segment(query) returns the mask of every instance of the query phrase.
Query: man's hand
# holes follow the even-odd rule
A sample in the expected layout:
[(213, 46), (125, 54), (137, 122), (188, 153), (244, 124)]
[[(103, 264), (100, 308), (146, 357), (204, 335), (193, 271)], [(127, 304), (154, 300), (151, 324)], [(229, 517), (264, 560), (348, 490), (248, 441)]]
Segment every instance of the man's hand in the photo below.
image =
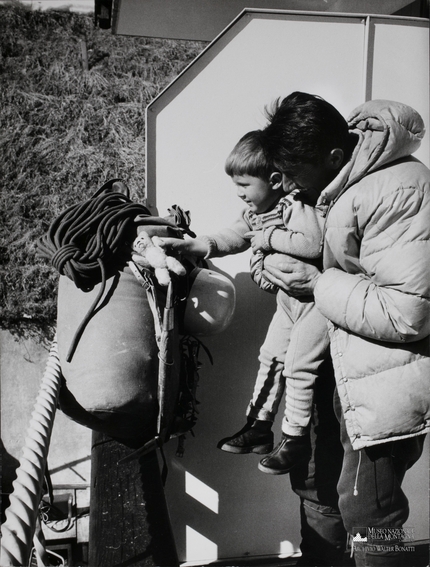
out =
[(316, 284), (321, 274), (321, 272), (313, 265), (284, 254), (274, 254), (266, 256), (264, 260), (264, 266), (263, 275), (267, 280), (276, 285), (291, 296), (296, 296), (313, 295)]

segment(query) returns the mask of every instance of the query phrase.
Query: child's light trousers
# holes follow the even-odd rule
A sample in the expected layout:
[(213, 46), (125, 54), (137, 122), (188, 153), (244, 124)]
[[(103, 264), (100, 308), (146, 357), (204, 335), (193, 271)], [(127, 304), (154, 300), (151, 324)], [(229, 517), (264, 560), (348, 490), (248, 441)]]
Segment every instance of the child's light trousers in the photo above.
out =
[(292, 298), (280, 290), (277, 295), (277, 308), (270, 324), (266, 338), (260, 350), (259, 360), (260, 364), (253, 395), (246, 414), (255, 419), (273, 421), (278, 410), (279, 405), (285, 390), (285, 411), (282, 426), (283, 432), (290, 435), (303, 435), (307, 433), (312, 412), (314, 384), (321, 364), (328, 354), (329, 340), (326, 318), (316, 308), (312, 297)]

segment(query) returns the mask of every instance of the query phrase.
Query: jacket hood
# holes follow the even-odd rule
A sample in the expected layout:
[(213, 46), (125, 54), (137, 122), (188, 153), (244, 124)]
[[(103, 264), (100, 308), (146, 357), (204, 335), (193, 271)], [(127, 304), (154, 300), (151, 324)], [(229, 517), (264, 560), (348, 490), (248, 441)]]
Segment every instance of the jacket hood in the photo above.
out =
[(336, 200), (345, 190), (368, 174), (396, 160), (410, 155), (418, 149), (425, 134), (425, 128), (423, 120), (419, 113), (409, 106), (402, 103), (385, 100), (372, 100), (361, 105), (354, 109), (348, 118), (348, 123), (351, 134), (358, 136), (358, 142), (349, 161), (342, 169), (337, 176), (321, 193), (320, 201), (324, 202)]

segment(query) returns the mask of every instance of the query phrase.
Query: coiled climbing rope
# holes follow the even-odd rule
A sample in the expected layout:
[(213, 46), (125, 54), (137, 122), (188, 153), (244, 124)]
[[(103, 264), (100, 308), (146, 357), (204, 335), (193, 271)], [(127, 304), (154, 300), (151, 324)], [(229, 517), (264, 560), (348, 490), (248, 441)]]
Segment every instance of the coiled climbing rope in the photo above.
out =
[(145, 206), (131, 202), (127, 194), (113, 191), (118, 180), (114, 179), (103, 185), (91, 199), (68, 208), (53, 221), (47, 233), (37, 244), (38, 254), (50, 260), (59, 273), (70, 278), (77, 287), (85, 291), (92, 289), (96, 284), (101, 283), (97, 296), (77, 331), (67, 356), (67, 361), (70, 362), (79, 340), (89, 320), (104, 294), (106, 281), (109, 272), (125, 265), (127, 258), (130, 254), (125, 245), (137, 215), (150, 216), (149, 210)]

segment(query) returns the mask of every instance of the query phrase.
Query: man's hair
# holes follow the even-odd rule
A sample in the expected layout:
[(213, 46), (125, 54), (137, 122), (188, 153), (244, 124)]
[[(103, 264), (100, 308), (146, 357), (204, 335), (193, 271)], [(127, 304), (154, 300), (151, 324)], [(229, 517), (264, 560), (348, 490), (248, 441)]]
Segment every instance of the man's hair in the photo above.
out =
[(263, 179), (268, 181), (273, 171), (273, 165), (266, 152), (264, 144), (266, 138), (261, 130), (255, 130), (244, 135), (235, 146), (227, 158), (225, 165), (225, 171), (229, 176), (240, 175), (249, 175)]
[(263, 131), (265, 137), (264, 146), (276, 168), (285, 173), (296, 173), (302, 164), (317, 164), (335, 148), (344, 149), (345, 155), (349, 159), (349, 141), (348, 126), (346, 121), (335, 107), (318, 96), (300, 92), (294, 92), (281, 101), (277, 99), (270, 109), (266, 109), (266, 113), (269, 123)]

